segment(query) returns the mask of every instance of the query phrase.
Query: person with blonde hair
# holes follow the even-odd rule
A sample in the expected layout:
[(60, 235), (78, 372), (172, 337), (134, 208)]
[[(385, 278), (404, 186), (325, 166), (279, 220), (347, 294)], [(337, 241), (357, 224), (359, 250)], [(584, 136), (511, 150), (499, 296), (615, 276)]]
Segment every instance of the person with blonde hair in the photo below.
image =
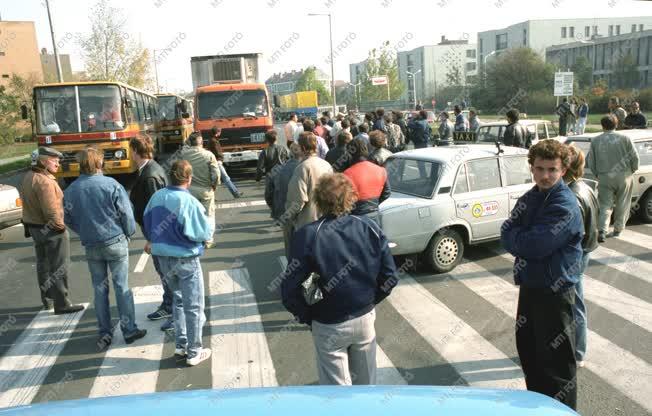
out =
[[(282, 300), (285, 307), (302, 323), (310, 325), (316, 352), (319, 383), (323, 385), (376, 384), (376, 361), (375, 306), (388, 296), (398, 282), (398, 273), (386, 238), (380, 227), (367, 217), (350, 214), (357, 200), (357, 195), (351, 182), (343, 173), (324, 174), (318, 181), (312, 197), (321, 216), (318, 220), (298, 229), (292, 240), (289, 264), (298, 265), (286, 271), (287, 276), (281, 284)], [(318, 273), (317, 285), (323, 296), (317, 303), (308, 304), (304, 295), (302, 284), (312, 273)]]
[(135, 221), (129, 197), (123, 186), (114, 179), (102, 174), (102, 169), (104, 162), (102, 150), (94, 147), (88, 147), (78, 153), (78, 158), (81, 175), (64, 191), (64, 218), (66, 225), (78, 234), (85, 251), (94, 290), (94, 305), (99, 328), (98, 349), (103, 350), (113, 342), (113, 331), (109, 302), (109, 285), (108, 274), (110, 270), (120, 319), (120, 326), (126, 343), (129, 344), (145, 336), (147, 331), (136, 326), (133, 294), (128, 284), (129, 258), (128, 241), (135, 232)]
[(585, 158), (583, 152), (571, 144), (568, 148), (570, 155), (570, 164), (563, 178), (566, 183), (578, 200), (584, 226), (584, 236), (582, 242), (583, 253), (579, 273), (579, 279), (575, 286), (575, 302), (573, 306), (573, 310), (575, 325), (575, 356), (578, 367), (583, 367), (586, 353), (587, 333), (587, 316), (583, 293), (583, 276), (589, 262), (590, 253), (598, 247), (598, 228), (599, 206), (598, 200), (594, 190), (596, 183), (582, 179), (584, 174)]

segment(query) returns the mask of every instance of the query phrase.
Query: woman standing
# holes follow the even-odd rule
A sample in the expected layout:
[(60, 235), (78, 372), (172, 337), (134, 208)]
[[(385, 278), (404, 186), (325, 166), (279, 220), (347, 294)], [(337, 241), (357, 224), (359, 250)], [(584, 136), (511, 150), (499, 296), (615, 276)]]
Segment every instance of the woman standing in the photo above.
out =
[(228, 175), (223, 165), (223, 153), (219, 142), (219, 138), (221, 133), (221, 129), (215, 127), (211, 129), (212, 136), (208, 143), (207, 149), (214, 154), (217, 160), (220, 171), (220, 175), (225, 185), (235, 199), (243, 197), (244, 195), (236, 186), (232, 181)]
[[(387, 297), (398, 281), (397, 270), (388, 245), (388, 241), (379, 226), (368, 218), (349, 214), (357, 199), (352, 183), (341, 173), (323, 175), (318, 183), (313, 197), (319, 211), (323, 216), (316, 221), (298, 229), (293, 236), (289, 264), (299, 264), (297, 268), (288, 268), (281, 289), (284, 306), (303, 323), (310, 325), (316, 352), (320, 384), (361, 385), (376, 383), (376, 358), (375, 305)], [(305, 300), (302, 283), (307, 280), (311, 272), (319, 273), (317, 284), (324, 298), (310, 306)]]

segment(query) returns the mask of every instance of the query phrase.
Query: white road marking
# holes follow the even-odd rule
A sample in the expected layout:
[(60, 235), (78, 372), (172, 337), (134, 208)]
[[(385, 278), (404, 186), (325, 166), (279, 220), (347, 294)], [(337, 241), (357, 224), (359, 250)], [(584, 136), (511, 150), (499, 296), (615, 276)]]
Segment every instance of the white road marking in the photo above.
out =
[(140, 329), (147, 329), (147, 336), (130, 344), (126, 344), (122, 332), (118, 327), (114, 332), (113, 341), (106, 353), (101, 367), (89, 394), (89, 398), (147, 393), (155, 393), (164, 342), (165, 333), (159, 329), (162, 321), (151, 321), (146, 318), (147, 314), (155, 310), (161, 301), (163, 290), (161, 284), (152, 286), (137, 287), (132, 290), (134, 297), (136, 323)]
[[(52, 311), (43, 310), (38, 313), (18, 338), (13, 345), (0, 360), (0, 407), (8, 407), (30, 404), (36, 395), (62, 350), (74, 331), (84, 312), (80, 311), (73, 314), (54, 315)], [(84, 303), (84, 307), (88, 308), (88, 303)]]
[(649, 283), (652, 283), (652, 264), (636, 258), (602, 246), (600, 246), (591, 253), (591, 260), (601, 263), (631, 276)]
[(217, 204), (216, 210), (217, 209), (241, 208), (246, 207), (257, 206), (266, 205), (266, 204), (265, 200), (255, 200), (253, 201), (237, 202), (229, 203), (225, 203)]
[(645, 248), (652, 249), (652, 236), (634, 231), (632, 230), (626, 229), (621, 232), (621, 235), (616, 238), (622, 240), (631, 244), (637, 245)]
[(140, 257), (134, 269), (134, 273), (142, 273), (144, 270), (149, 259), (150, 255), (145, 252), (143, 252)]
[[(606, 382), (648, 410), (652, 410), (652, 403), (649, 399), (649, 386), (652, 381), (652, 366), (628, 351), (621, 348), (607, 339), (589, 329), (587, 335), (587, 354), (585, 362), (585, 367), (592, 371)], [(516, 317), (518, 298), (518, 288), (475, 263), (465, 263), (458, 266), (452, 274), (457, 280), (510, 317)]]

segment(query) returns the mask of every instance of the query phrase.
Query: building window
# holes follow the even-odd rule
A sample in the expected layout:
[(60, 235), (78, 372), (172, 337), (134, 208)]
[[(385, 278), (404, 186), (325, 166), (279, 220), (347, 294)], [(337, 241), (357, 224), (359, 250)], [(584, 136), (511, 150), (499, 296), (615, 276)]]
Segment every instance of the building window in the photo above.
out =
[(621, 27), (620, 25), (616, 25), (616, 35), (620, 35), (621, 33)]
[(636, 24), (632, 24), (631, 28), (631, 32), (636, 32), (637, 25)]
[(570, 38), (574, 38), (575, 36), (575, 28), (573, 27), (569, 27), (569, 36)]
[(561, 27), (561, 38), (567, 38), (567, 27)]
[(644, 24), (639, 24), (639, 29), (637, 30), (642, 31), (644, 30)]
[(466, 71), (468, 72), (475, 71), (476, 69), (476, 63), (474, 62), (467, 62), (466, 65)]
[(10, 75), (8, 74), (2, 74), (2, 78), (10, 78)]
[(523, 29), (523, 46), (527, 46), (527, 29)]
[(613, 25), (609, 25), (608, 30), (608, 32), (609, 36), (613, 36), (614, 30), (614, 29)]
[(414, 65), (413, 56), (410, 54), (408, 54), (407, 57), (407, 66), (410, 68)]
[(590, 36), (590, 26), (585, 26), (584, 34), (586, 38), (589, 38)]
[(598, 35), (598, 26), (596, 25), (597, 26), (593, 26), (593, 35), (596, 36)]
[(481, 37), (480, 41), (479, 50), (481, 55), (483, 52), (483, 40)]
[(466, 51), (466, 57), (468, 58), (475, 59), (476, 57), (476, 51), (475, 49), (471, 49)]
[(507, 35), (505, 32), (504, 34), (496, 35), (496, 50), (508, 49), (507, 48)]

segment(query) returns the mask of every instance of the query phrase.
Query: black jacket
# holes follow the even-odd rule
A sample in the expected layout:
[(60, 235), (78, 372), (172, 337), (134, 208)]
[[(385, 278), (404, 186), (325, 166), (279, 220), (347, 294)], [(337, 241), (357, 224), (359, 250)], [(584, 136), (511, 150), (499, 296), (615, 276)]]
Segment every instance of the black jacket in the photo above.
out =
[(598, 247), (598, 222), (599, 204), (594, 190), (583, 180), (579, 180), (567, 184), (578, 199), (580, 210), (583, 220), (585, 234), (582, 243), (582, 248), (584, 252), (590, 252), (594, 250)]
[(255, 180), (259, 182), (263, 175), (268, 173), (278, 164), (284, 164), (289, 158), (289, 154), (288, 149), (284, 146), (274, 143), (265, 148), (260, 154), (257, 166), (256, 176)]
[(342, 172), (348, 168), (351, 164), (351, 154), (346, 151), (346, 145), (341, 146), (336, 146), (329, 150), (325, 156), (325, 160), (332, 165), (334, 172)]
[(130, 200), (133, 205), (135, 221), (143, 228), (143, 217), (145, 209), (150, 199), (156, 191), (167, 186), (168, 182), (167, 176), (163, 168), (155, 160), (150, 160), (140, 173), (135, 182), (130, 193)]
[(507, 125), (503, 137), (503, 144), (509, 146), (527, 148), (527, 133), (525, 128), (517, 122)]

